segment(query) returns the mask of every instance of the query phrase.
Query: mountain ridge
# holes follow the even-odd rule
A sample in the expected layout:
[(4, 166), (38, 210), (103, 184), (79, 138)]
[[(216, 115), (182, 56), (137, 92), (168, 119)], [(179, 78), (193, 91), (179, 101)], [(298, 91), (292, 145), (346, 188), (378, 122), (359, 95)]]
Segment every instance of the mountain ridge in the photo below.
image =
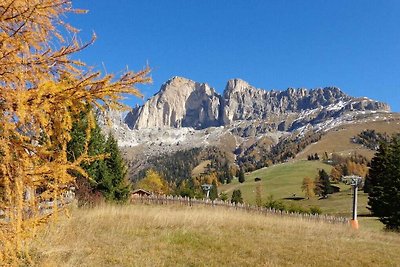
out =
[[(186, 78), (175, 76), (163, 84), (158, 92), (154, 95), (141, 106), (133, 109), (126, 115), (125, 122), (130, 129), (158, 128), (169, 127), (173, 128), (190, 127), (196, 129), (204, 129), (210, 127), (226, 126), (235, 121), (246, 120), (267, 120), (280, 119), (282, 123), (291, 114), (321, 108), (321, 112), (310, 120), (321, 120), (334, 115), (333, 109), (341, 114), (347, 111), (355, 110), (362, 111), (390, 111), (390, 107), (385, 103), (365, 98), (355, 98), (346, 94), (337, 87), (328, 87), (312, 89), (298, 88), (289, 88), (283, 91), (259, 89), (252, 86), (247, 82), (239, 78), (229, 79), (222, 94), (218, 94), (215, 89), (205, 83), (196, 82)], [(286, 125), (285, 130), (296, 128), (291, 125)], [(307, 123), (303, 122), (298, 125)]]

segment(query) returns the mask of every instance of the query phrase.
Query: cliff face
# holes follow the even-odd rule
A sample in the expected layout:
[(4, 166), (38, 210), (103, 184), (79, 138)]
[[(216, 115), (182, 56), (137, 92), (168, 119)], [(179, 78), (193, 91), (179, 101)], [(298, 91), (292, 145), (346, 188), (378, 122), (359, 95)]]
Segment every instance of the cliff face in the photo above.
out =
[(290, 88), (284, 91), (268, 91), (254, 88), (247, 83), (239, 79), (229, 80), (224, 92), (225, 106), (225, 122), (227, 123), (238, 120), (268, 119), (269, 117), (280, 116), (290, 113), (298, 113), (305, 110), (310, 110), (322, 107), (326, 107), (332, 104), (338, 103), (341, 101), (348, 101), (352, 98), (344, 94), (340, 89), (333, 87), (312, 90), (302, 89), (296, 89)]
[(178, 128), (183, 127), (204, 128), (220, 125), (221, 109), (221, 97), (215, 91), (215, 90), (204, 83), (199, 83), (180, 77), (174, 77), (161, 86), (161, 90), (144, 104), (143, 106), (135, 108), (127, 114), (125, 121), (130, 128), (137, 129), (148, 128), (169, 127)]
[(180, 77), (173, 77), (162, 86), (160, 91), (147, 101), (143, 106), (135, 108), (126, 116), (125, 123), (132, 129), (157, 128), (169, 127), (173, 128), (190, 127), (197, 129), (202, 129), (214, 126), (228, 125), (236, 121), (264, 120), (275, 123), (281, 131), (291, 130), (309, 123), (317, 123), (330, 118), (340, 116), (349, 111), (376, 111), (390, 111), (390, 107), (386, 104), (365, 98), (357, 99), (349, 96), (336, 87), (329, 87), (310, 90), (290, 88), (284, 91), (270, 91), (258, 89), (239, 79), (229, 80), (221, 97), (215, 90), (205, 83), (199, 83)]

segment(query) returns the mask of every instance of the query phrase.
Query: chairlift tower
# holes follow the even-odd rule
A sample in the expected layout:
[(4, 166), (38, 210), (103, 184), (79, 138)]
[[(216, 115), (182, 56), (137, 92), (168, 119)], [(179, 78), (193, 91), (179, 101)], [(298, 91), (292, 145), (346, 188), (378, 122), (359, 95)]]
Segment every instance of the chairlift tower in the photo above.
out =
[(352, 216), (351, 225), (353, 229), (358, 229), (359, 227), (358, 221), (357, 218), (357, 206), (358, 198), (357, 196), (358, 188), (362, 186), (363, 184), (363, 179), (359, 176), (352, 175), (350, 176), (346, 176), (342, 177), (342, 180), (347, 184), (351, 185), (353, 190), (353, 209)]
[(202, 185), (201, 185), (204, 192), (205, 190), (206, 196), (206, 198), (209, 199), (210, 189), (211, 191), (212, 185), (210, 184), (204, 184)]

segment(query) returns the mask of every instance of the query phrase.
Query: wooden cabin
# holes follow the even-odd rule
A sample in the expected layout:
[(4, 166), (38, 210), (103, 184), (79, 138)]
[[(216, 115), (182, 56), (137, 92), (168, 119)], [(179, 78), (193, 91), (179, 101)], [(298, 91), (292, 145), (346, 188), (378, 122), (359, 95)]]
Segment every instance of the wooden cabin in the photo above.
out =
[(143, 189), (137, 189), (133, 191), (131, 195), (132, 198), (135, 198), (148, 196), (152, 195), (152, 193)]

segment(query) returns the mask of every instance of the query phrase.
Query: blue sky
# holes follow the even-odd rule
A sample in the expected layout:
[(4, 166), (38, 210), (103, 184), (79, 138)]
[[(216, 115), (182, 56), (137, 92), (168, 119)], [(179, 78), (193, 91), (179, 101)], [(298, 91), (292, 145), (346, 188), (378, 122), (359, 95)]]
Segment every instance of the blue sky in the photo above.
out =
[[(94, 31), (98, 38), (92, 46), (75, 56), (102, 71), (110, 73), (119, 73), (127, 67), (132, 70), (138, 70), (148, 63), (152, 69), (153, 84), (139, 87), (146, 99), (158, 91), (162, 83), (174, 76), (183, 76), (199, 82), (206, 82), (221, 93), (228, 79), (240, 78), (259, 88), (284, 90), (289, 87), (315, 88), (329, 86), (337, 86), (352, 96), (365, 96), (389, 103), (394, 111), (400, 111), (400, 0), (366, 1), (334, 0), (329, 1), (311, 0), (264, 0), (144, 0), (140, 1), (126, 0), (73, 0), (74, 7), (88, 9), (89, 13), (85, 15), (68, 15), (67, 21), (81, 30), (79, 35), (83, 42), (88, 40)], [(128, 104), (140, 103), (144, 101), (130, 98)]]

